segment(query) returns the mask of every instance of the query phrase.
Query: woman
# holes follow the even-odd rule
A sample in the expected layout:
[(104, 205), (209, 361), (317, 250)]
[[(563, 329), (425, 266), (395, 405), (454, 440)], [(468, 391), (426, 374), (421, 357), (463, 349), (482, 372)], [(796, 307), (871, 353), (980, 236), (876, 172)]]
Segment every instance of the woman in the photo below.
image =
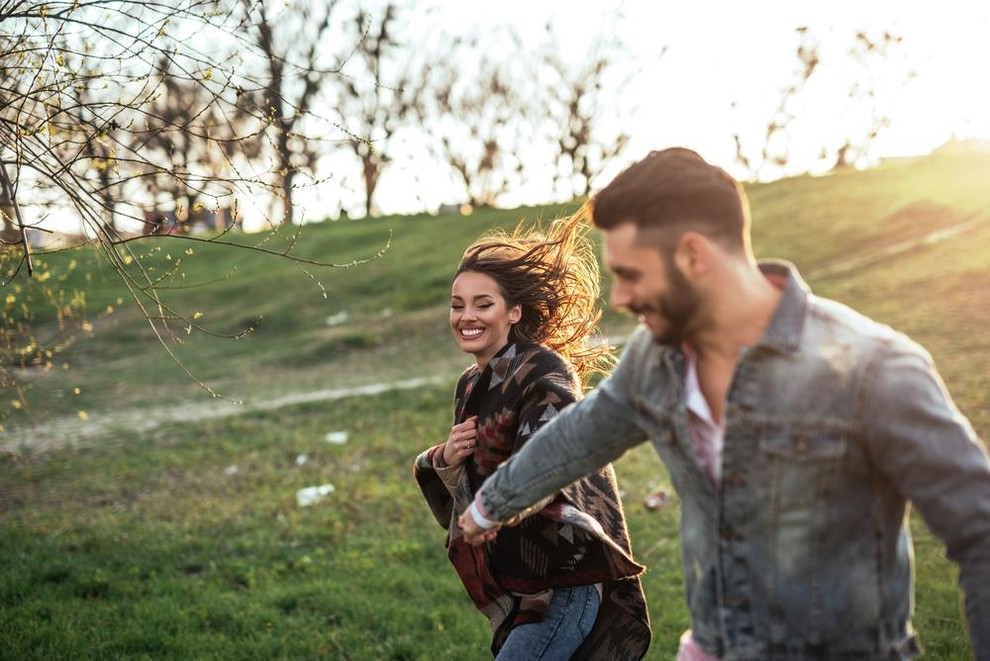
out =
[(455, 391), (454, 424), (446, 442), (424, 451), (416, 460), (413, 472), (438, 523), (448, 530), (447, 555), (476, 606), (489, 618), (493, 634), (492, 653), (499, 659), (640, 659), (651, 641), (647, 610), (638, 576), (644, 569), (633, 560), (612, 466), (573, 484), (520, 516), (515, 525), (504, 527), (493, 541), (479, 548), (466, 544), (456, 523), (484, 479), (519, 449), (537, 429), (581, 396), (581, 378), (608, 365), (609, 349), (605, 343), (591, 344), (588, 340), (601, 314), (596, 306), (599, 276), (592, 245), (585, 235), (584, 209), (573, 217), (553, 222), (545, 236), (518, 230), (513, 234), (497, 233), (484, 237), (466, 249), (451, 288), (450, 324), (457, 344), (476, 359), (460, 378)]

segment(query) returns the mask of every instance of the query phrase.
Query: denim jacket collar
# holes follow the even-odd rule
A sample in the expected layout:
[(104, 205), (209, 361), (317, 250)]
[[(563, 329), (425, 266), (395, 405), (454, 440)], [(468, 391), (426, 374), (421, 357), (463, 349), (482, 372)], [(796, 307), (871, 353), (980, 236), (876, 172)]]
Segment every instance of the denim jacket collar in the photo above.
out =
[(759, 268), (767, 277), (785, 280), (782, 297), (767, 329), (756, 346), (765, 347), (783, 353), (793, 353), (797, 351), (804, 328), (810, 291), (793, 264), (782, 261), (760, 261)]
[[(754, 347), (765, 347), (772, 351), (783, 353), (793, 353), (798, 350), (804, 327), (810, 290), (793, 264), (782, 260), (766, 260), (759, 263), (760, 270), (768, 277), (784, 281), (783, 294), (780, 302), (765, 333)], [(687, 360), (682, 348), (678, 347), (661, 353), (658, 359), (683, 378), (686, 372)]]

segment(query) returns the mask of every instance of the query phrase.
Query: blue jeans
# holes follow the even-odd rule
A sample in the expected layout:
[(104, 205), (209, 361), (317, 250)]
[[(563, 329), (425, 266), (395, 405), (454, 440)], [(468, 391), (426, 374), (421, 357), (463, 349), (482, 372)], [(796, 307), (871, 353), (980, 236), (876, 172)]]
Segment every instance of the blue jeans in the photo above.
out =
[(555, 589), (549, 608), (541, 622), (520, 625), (512, 629), (495, 661), (565, 661), (569, 659), (592, 630), (600, 607), (600, 599), (596, 586), (589, 585)]

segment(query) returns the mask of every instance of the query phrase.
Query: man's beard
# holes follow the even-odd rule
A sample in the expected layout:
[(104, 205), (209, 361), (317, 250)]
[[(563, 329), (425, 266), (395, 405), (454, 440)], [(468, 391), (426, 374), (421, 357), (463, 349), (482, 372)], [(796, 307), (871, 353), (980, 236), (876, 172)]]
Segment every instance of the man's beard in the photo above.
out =
[(665, 260), (669, 291), (660, 297), (656, 304), (636, 310), (637, 314), (658, 311), (665, 328), (654, 330), (653, 339), (660, 344), (677, 347), (684, 343), (690, 324), (695, 317), (700, 304), (700, 298), (695, 290), (678, 268), (674, 265), (672, 260)]

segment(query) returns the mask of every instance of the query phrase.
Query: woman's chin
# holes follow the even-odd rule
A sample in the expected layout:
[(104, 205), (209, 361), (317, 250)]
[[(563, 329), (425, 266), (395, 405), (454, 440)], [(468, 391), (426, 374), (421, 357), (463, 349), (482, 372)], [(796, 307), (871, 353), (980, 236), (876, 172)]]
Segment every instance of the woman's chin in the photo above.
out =
[(465, 353), (475, 355), (481, 351), (482, 347), (474, 339), (466, 339), (455, 336), (455, 341), (460, 349)]

